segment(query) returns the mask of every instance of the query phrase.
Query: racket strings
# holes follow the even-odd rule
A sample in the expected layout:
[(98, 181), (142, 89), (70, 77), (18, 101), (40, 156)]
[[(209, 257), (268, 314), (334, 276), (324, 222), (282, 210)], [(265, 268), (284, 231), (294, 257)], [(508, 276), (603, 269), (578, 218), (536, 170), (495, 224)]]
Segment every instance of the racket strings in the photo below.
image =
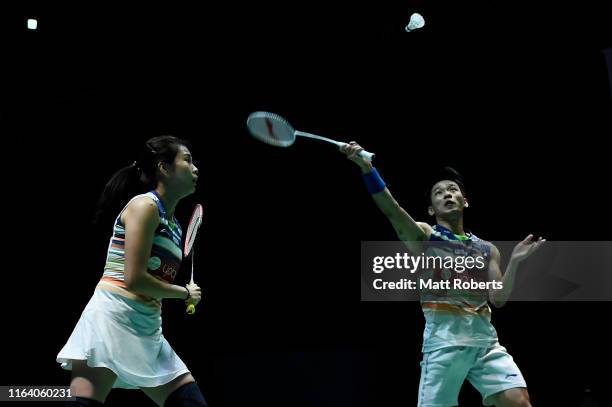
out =
[(282, 147), (286, 147), (292, 144), (295, 140), (295, 131), (286, 119), (276, 114), (268, 112), (253, 112), (247, 119), (247, 126), (253, 136), (262, 141), (268, 144)]

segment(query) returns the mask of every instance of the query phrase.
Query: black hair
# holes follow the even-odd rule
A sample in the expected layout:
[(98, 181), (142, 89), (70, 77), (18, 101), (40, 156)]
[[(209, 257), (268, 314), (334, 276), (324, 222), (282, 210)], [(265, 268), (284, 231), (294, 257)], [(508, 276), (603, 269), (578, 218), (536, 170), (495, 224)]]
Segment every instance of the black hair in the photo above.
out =
[(146, 192), (155, 188), (158, 182), (157, 167), (160, 162), (171, 164), (173, 163), (181, 145), (188, 147), (188, 142), (171, 135), (164, 135), (148, 139), (140, 151), (137, 161), (115, 172), (106, 184), (98, 202), (94, 222), (98, 224), (103, 223), (108, 215), (116, 216), (121, 209), (126, 205), (133, 196)]
[(455, 182), (459, 187), (464, 197), (466, 196), (465, 186), (463, 177), (458, 171), (451, 167), (447, 166), (439, 170), (432, 175), (429, 179), (425, 193), (424, 199), (425, 197), (426, 206), (431, 206), (431, 196), (432, 190), (435, 184), (443, 180), (449, 180)]

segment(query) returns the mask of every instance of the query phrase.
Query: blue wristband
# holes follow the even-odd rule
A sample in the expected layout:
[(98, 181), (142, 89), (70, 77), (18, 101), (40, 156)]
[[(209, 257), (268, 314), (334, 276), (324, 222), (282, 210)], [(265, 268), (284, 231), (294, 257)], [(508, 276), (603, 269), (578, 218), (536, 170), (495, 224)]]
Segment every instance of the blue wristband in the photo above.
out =
[(373, 166), (370, 173), (363, 174), (363, 178), (370, 194), (378, 193), (384, 190), (386, 185), (385, 183), (377, 171)]

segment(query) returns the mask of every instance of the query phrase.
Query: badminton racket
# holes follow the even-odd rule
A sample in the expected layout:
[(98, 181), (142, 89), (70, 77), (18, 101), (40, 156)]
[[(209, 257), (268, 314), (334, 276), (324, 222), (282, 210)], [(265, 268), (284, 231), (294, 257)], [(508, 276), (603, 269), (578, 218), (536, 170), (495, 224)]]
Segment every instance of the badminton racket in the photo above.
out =
[[(203, 205), (197, 204), (194, 209), (186, 233), (184, 248), (184, 259), (191, 255), (191, 275), (190, 284), (194, 284), (194, 257), (195, 251), (193, 248), (197, 235), (198, 230), (203, 221)], [(189, 304), (186, 310), (187, 314), (193, 314), (195, 311), (195, 304)]]
[[(334, 144), (339, 147), (347, 145), (347, 143), (341, 142), (328, 138), (313, 134), (295, 130), (287, 120), (276, 114), (268, 112), (258, 111), (250, 114), (247, 119), (247, 126), (252, 136), (261, 141), (268, 144), (280, 147), (289, 147), (295, 142), (297, 136), (319, 140)], [(369, 160), (373, 159), (374, 154), (363, 150), (358, 154)]]

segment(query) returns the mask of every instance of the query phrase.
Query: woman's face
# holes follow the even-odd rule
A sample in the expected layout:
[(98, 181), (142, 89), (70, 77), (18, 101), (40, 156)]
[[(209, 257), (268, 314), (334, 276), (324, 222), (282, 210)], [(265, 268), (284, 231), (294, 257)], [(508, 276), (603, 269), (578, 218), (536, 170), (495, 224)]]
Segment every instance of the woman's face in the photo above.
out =
[(193, 164), (193, 160), (190, 152), (188, 148), (182, 145), (180, 145), (172, 166), (169, 168), (168, 183), (183, 196), (189, 195), (195, 192), (198, 175), (198, 168)]

